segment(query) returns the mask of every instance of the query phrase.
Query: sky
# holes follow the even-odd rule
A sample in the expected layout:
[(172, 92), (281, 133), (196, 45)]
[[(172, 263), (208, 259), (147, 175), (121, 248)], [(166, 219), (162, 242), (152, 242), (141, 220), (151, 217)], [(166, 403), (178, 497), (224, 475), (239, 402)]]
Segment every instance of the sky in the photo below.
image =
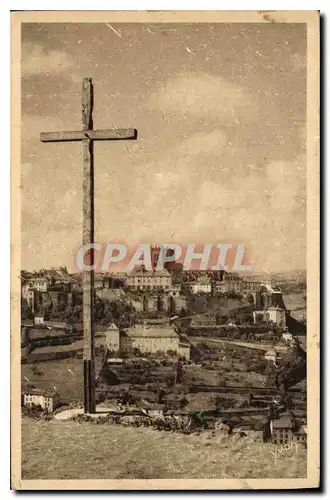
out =
[(268, 272), (305, 269), (306, 247), (306, 30), (304, 24), (188, 24), (24, 23), (22, 27), (22, 145), (21, 154), (22, 268), (30, 270), (65, 265), (72, 271), (75, 252), (81, 244), (82, 222), (82, 143), (40, 143), (40, 131), (81, 130), (81, 83), (83, 77), (92, 77), (94, 85), (94, 129), (135, 127), (138, 131), (137, 141), (116, 141), (95, 143), (95, 240), (102, 243), (115, 242), (133, 245), (140, 243), (246, 243), (253, 271)]

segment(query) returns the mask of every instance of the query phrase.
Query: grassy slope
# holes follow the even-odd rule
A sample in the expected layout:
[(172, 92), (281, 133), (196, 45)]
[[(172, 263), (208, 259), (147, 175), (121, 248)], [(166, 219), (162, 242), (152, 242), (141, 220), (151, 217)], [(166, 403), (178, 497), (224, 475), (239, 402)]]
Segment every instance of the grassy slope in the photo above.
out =
[(306, 316), (307, 304), (304, 298), (306, 296), (306, 292), (304, 289), (303, 291), (286, 293), (283, 294), (283, 299), (287, 309), (291, 311), (291, 315), (296, 319), (299, 320), (301, 316)]
[(115, 479), (126, 478), (147, 479), (158, 478), (285, 478), (306, 477), (306, 450), (299, 448), (279, 453), (276, 462), (273, 454), (275, 449), (274, 445), (258, 443), (248, 438), (211, 437), (208, 433), (197, 435), (187, 435), (159, 432), (146, 428), (125, 428), (120, 426), (102, 425), (87, 423), (34, 421), (29, 419), (23, 419), (22, 438), (22, 474), (24, 479)]
[(83, 361), (75, 358), (67, 358), (67, 359), (47, 361), (38, 363), (38, 368), (42, 371), (42, 375), (35, 375), (33, 372), (33, 364), (25, 364), (21, 365), (21, 374), (22, 382), (26, 382), (25, 377), (34, 384), (36, 387), (46, 389), (55, 385), (65, 403), (69, 403), (73, 400), (83, 400)]

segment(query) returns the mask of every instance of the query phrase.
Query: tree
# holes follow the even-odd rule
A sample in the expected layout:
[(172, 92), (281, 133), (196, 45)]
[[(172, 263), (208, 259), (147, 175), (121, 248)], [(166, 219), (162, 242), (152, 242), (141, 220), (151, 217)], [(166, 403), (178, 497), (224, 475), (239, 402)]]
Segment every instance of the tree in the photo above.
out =
[(26, 299), (22, 299), (21, 302), (21, 318), (22, 320), (31, 319), (33, 318), (33, 314), (31, 308), (28, 304), (27, 300)]
[(255, 317), (256, 319), (256, 323), (262, 322), (264, 318), (263, 314), (261, 313), (257, 313)]
[(170, 296), (169, 299), (169, 311), (171, 314), (175, 313), (176, 309), (176, 305), (175, 300), (173, 296)]

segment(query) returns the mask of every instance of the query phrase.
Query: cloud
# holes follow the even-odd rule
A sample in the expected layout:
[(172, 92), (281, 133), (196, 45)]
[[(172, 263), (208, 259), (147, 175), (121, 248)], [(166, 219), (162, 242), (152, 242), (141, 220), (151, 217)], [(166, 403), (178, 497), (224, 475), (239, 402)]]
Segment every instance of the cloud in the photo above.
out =
[(306, 68), (306, 55), (304, 54), (295, 53), (290, 56), (291, 68), (292, 72), (305, 72)]
[(253, 120), (257, 110), (251, 95), (242, 87), (232, 83), (219, 76), (213, 76), (205, 74), (200, 76), (194, 75), (181, 74), (176, 77), (171, 79), (163, 86), (150, 96), (149, 105), (152, 109), (157, 109), (164, 113), (182, 114), (199, 117), (215, 118), (223, 122), (229, 122), (240, 123), (240, 121)]
[(218, 153), (222, 151), (226, 143), (226, 137), (225, 133), (221, 130), (215, 130), (211, 132), (201, 131), (191, 135), (179, 145), (178, 149), (180, 153), (186, 156), (196, 156), (200, 154), (205, 154), (212, 153), (216, 150)]
[(268, 164), (260, 171), (251, 170), (250, 174), (234, 179), (215, 182), (205, 181), (200, 187), (196, 195), (199, 203), (193, 215), (193, 225), (197, 233), (206, 235), (211, 234), (216, 238), (229, 241), (246, 243), (249, 247), (253, 265), (259, 270), (263, 267), (271, 269), (277, 268), (288, 269), (293, 266), (303, 268), (305, 264), (306, 232), (306, 180), (305, 159), (302, 155), (297, 157), (292, 161), (273, 161)]
[(74, 59), (65, 51), (55, 50), (46, 51), (41, 44), (36, 44), (28, 43), (23, 45), (22, 54), (22, 76), (35, 75), (44, 75), (60, 73), (64, 73), (76, 66)]

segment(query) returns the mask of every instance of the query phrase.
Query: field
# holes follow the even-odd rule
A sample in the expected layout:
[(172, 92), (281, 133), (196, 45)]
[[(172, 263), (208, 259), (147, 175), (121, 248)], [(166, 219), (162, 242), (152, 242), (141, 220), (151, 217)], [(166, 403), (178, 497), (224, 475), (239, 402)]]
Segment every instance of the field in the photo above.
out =
[[(205, 344), (212, 349), (217, 359), (206, 363), (186, 367), (184, 371), (184, 386), (180, 387), (184, 393), (189, 384), (222, 385), (240, 385), (259, 386), (265, 384), (265, 377), (259, 373), (249, 370), (249, 363), (263, 361), (263, 352), (239, 347), (228, 342), (210, 342), (206, 339), (202, 339)], [(22, 383), (29, 381), (39, 388), (44, 389), (55, 386), (60, 395), (63, 404), (68, 404), (73, 401), (83, 401), (83, 360), (74, 358), (46, 361), (35, 364), (30, 363), (22, 365)], [(144, 370), (144, 374), (149, 374), (148, 378), (142, 382), (137, 379), (132, 369), (127, 367), (115, 369), (122, 384), (127, 384), (141, 385), (159, 380), (159, 382), (165, 384), (165, 380), (174, 376), (174, 366), (156, 365), (152, 369)], [(203, 398), (201, 393), (201, 409), (203, 406)], [(172, 387), (168, 386), (168, 391), (172, 391)], [(190, 395), (186, 396), (190, 399)]]
[(65, 359), (41, 362), (37, 364), (40, 375), (34, 373), (33, 364), (21, 364), (21, 373), (22, 383), (27, 382), (26, 378), (37, 387), (42, 389), (46, 389), (55, 385), (64, 403), (69, 403), (70, 401), (83, 399), (83, 363), (81, 359), (71, 358), (67, 358)]
[(291, 292), (283, 294), (283, 299), (287, 309), (291, 311), (291, 316), (299, 321), (304, 317), (306, 318), (307, 305), (305, 297), (306, 297), (306, 290)]
[(36, 421), (25, 418), (22, 424), (22, 479), (134, 479), (183, 478), (287, 478), (306, 477), (306, 450), (296, 446), (275, 455), (275, 445), (256, 442), (247, 437), (241, 438), (213, 436), (209, 433), (186, 435), (161, 432), (145, 428), (128, 428), (112, 425), (98, 425), (90, 423), (84, 423), (49, 421)]

